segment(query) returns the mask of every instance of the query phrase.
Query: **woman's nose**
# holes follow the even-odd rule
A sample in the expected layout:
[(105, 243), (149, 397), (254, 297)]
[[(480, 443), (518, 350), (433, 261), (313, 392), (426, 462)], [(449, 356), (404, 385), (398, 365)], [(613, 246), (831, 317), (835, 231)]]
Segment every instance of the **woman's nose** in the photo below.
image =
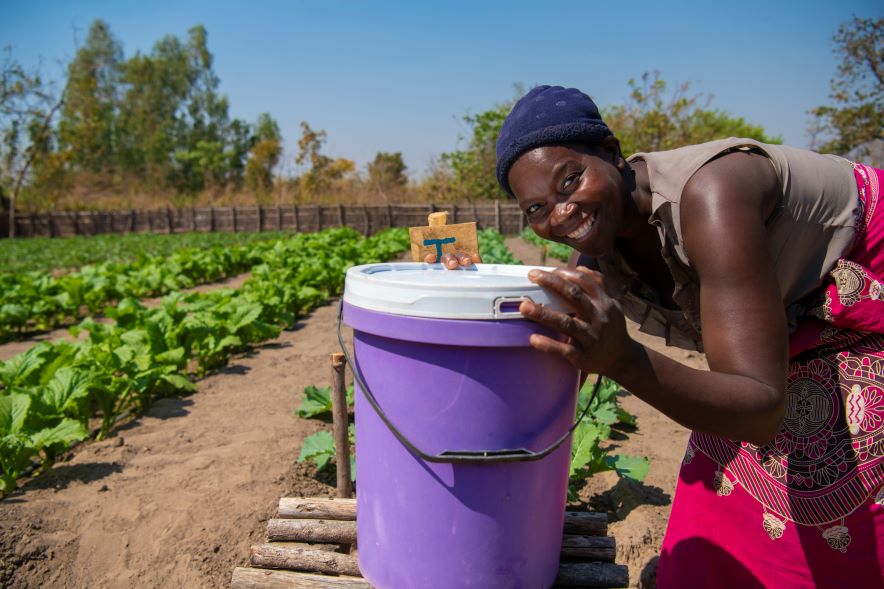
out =
[(576, 204), (569, 202), (561, 202), (556, 204), (553, 211), (552, 220), (555, 224), (561, 223), (566, 221), (576, 212), (577, 206)]

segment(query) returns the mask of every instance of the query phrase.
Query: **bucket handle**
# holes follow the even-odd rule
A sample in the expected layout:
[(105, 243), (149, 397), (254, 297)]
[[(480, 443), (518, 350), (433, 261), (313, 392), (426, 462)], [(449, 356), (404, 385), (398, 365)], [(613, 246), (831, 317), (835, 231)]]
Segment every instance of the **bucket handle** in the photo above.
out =
[(462, 451), (444, 450), (438, 454), (429, 454), (416, 447), (390, 420), (378, 403), (351, 357), (342, 335), (343, 297), (339, 306), (337, 325), (338, 339), (346, 361), (350, 366), (355, 379), (366, 399), (382, 421), (396, 438), (412, 453), (426, 462), (459, 464), (470, 463), (495, 463), (536, 461), (552, 453), (570, 436), (583, 420), (595, 400), (601, 384), (601, 374), (597, 379), (590, 398), (581, 414), (567, 431), (549, 446), (537, 453), (524, 448), (487, 451)]

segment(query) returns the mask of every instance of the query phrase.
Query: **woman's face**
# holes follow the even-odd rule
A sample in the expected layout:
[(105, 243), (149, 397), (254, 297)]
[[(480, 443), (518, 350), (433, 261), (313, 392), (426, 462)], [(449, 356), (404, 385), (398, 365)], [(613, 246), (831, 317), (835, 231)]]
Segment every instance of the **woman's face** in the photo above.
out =
[(509, 173), (510, 185), (533, 230), (541, 237), (568, 245), (585, 254), (597, 257), (610, 251), (623, 218), (625, 188), (621, 172), (623, 161), (616, 143), (593, 146), (571, 144), (541, 146), (525, 153), (516, 160)]

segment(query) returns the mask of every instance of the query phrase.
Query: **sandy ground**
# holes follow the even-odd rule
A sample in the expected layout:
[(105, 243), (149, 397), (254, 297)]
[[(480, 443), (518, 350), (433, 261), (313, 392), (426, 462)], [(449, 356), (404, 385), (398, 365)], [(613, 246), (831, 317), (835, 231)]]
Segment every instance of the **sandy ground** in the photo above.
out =
[[(293, 416), (304, 386), (330, 382), (329, 354), (338, 349), (334, 327), (337, 306), (328, 304), (249, 356), (234, 359), (227, 368), (198, 382), (199, 392), (184, 398), (160, 400), (147, 415), (121, 426), (108, 440), (79, 446), (69, 458), (0, 503), (0, 588), (227, 587), (234, 566), (246, 564), (250, 544), (262, 540), (266, 521), (274, 512), (279, 497), (289, 495), (314, 496), (333, 495), (333, 479), (295, 461), (304, 437), (329, 425)], [(638, 417), (638, 430), (621, 432), (613, 442), (620, 453), (650, 456), (651, 469), (643, 485), (625, 484), (609, 473), (591, 478), (580, 496), (594, 508), (608, 510), (613, 520), (608, 532), (617, 539), (617, 562), (629, 565), (632, 584), (638, 588), (643, 573), (652, 572), (671, 504), (677, 470), (689, 432), (629, 394), (623, 394), (622, 405)], [(525, 264), (539, 264), (537, 249), (515, 238), (507, 244)], [(674, 356), (695, 365), (704, 366), (703, 356), (675, 351)], [(13, 355), (3, 345), (0, 358)], [(659, 347), (661, 342), (648, 339), (647, 344)]]

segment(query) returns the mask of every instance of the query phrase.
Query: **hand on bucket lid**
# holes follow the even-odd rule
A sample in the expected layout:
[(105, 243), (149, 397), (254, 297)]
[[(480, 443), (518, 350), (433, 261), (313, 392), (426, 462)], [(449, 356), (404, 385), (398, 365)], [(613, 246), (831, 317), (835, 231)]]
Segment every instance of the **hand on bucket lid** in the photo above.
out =
[[(441, 257), (441, 264), (447, 269), (455, 269), (461, 266), (467, 267), (475, 263), (482, 263), (482, 260), (478, 252), (472, 254), (460, 253), (443, 253)], [(424, 262), (432, 264), (437, 262), (436, 255), (431, 253), (424, 258)]]

